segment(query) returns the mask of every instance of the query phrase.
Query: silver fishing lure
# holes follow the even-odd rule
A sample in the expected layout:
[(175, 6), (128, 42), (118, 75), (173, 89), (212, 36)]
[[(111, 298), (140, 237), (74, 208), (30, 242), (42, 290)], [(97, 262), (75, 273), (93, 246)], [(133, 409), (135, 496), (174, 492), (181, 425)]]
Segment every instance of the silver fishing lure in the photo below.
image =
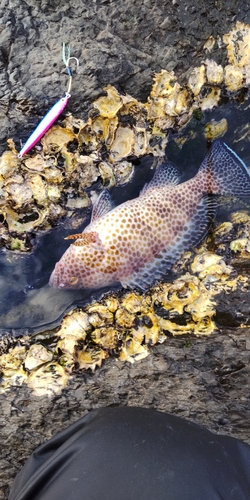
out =
[(63, 44), (62, 58), (67, 70), (69, 77), (69, 81), (68, 88), (66, 92), (64, 97), (59, 100), (48, 112), (25, 143), (18, 155), (18, 158), (22, 158), (43, 136), (56, 120), (62, 112), (66, 106), (71, 95), (70, 93), (72, 84), (72, 72), (70, 66), (70, 61), (74, 59), (78, 67), (80, 61), (75, 57), (70, 57), (70, 47), (68, 47), (68, 56), (66, 59), (65, 50), (65, 44)]

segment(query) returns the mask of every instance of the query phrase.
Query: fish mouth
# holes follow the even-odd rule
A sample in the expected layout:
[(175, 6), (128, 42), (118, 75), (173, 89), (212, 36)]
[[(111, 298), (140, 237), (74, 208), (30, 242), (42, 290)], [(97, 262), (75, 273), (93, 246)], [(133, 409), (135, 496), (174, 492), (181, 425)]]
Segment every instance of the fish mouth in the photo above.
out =
[(55, 273), (55, 268), (51, 274), (48, 285), (55, 288), (57, 288), (57, 282), (58, 280)]
[(55, 266), (54, 270), (51, 274), (48, 285), (50, 286), (57, 289), (77, 289), (81, 288), (81, 284), (80, 281), (78, 277), (73, 275), (74, 276), (69, 277), (64, 275), (63, 268), (59, 261)]
[(60, 270), (59, 263), (57, 263), (52, 273), (51, 274), (48, 285), (54, 288), (64, 288), (65, 286), (65, 284), (61, 282), (60, 277)]
[(54, 279), (55, 270), (54, 269), (50, 276), (49, 283), (48, 281), (49, 286), (53, 287)]

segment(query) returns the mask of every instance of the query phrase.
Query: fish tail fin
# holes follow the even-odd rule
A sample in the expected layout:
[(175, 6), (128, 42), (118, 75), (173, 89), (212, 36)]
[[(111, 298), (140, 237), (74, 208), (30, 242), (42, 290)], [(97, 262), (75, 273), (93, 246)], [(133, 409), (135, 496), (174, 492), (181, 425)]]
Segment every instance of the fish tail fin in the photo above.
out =
[(233, 150), (220, 140), (216, 140), (212, 145), (210, 150), (203, 161), (198, 173), (198, 175), (201, 175), (207, 192), (224, 195), (227, 194), (231, 194), (238, 197), (243, 197), (250, 196), (250, 173), (247, 167), (244, 163)]

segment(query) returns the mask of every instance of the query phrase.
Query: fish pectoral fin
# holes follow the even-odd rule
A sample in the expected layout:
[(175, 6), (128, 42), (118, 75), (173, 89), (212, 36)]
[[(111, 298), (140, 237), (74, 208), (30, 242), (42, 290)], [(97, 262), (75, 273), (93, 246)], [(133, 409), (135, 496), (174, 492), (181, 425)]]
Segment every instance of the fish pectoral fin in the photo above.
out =
[(114, 204), (111, 198), (110, 194), (107, 190), (103, 190), (97, 199), (93, 206), (91, 220), (91, 222), (93, 222), (110, 211), (114, 208)]
[(76, 233), (78, 234), (73, 234), (68, 236), (63, 239), (67, 240), (76, 240), (82, 238), (83, 234), (84, 233)]
[(100, 250), (103, 250), (103, 246), (98, 234), (96, 231), (92, 231), (88, 232), (85, 232), (77, 234), (70, 235), (64, 239), (72, 239), (77, 240), (72, 243), (75, 246), (91, 246)]
[(176, 167), (170, 162), (163, 158), (158, 158), (155, 163), (160, 165), (155, 169), (155, 173), (151, 181), (144, 186), (140, 194), (143, 194), (149, 190), (152, 189), (168, 185), (177, 185), (180, 181), (180, 174)]
[(185, 225), (183, 229), (174, 240), (172, 245), (170, 244), (166, 250), (164, 250), (139, 270), (131, 275), (120, 280), (123, 287), (133, 288), (137, 287), (142, 290), (146, 290), (150, 286), (154, 284), (158, 280), (164, 278), (175, 262), (187, 251), (197, 246), (207, 233), (212, 219), (215, 215), (217, 207), (216, 199), (214, 197), (207, 195), (199, 202), (193, 215)]

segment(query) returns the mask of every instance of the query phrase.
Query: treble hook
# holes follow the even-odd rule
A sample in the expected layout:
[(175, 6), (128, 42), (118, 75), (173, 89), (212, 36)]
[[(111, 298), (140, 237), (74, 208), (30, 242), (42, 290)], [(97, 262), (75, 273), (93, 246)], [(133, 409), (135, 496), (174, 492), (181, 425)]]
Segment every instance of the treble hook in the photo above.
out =
[(70, 61), (75, 59), (77, 67), (79, 66), (79, 60), (75, 57), (70, 57), (70, 46), (67, 47), (67, 58), (66, 55), (66, 47), (64, 42), (63, 41), (62, 48), (62, 59), (66, 67), (67, 72), (69, 76), (69, 81), (68, 88), (66, 94), (66, 96), (69, 96), (70, 94), (72, 83), (72, 71), (70, 67)]

